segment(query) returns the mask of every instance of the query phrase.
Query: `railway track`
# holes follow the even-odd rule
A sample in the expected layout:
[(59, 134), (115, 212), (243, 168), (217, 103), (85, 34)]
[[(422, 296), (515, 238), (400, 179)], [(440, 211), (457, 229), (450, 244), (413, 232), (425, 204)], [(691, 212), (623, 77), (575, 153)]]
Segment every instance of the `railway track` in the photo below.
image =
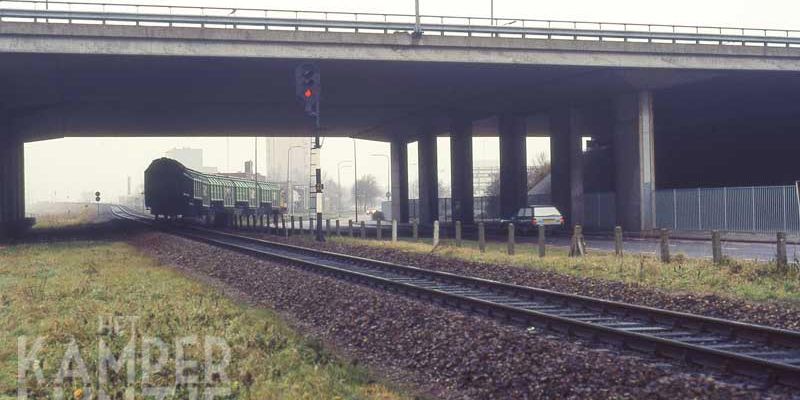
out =
[[(666, 357), (760, 380), (769, 385), (776, 383), (800, 388), (800, 332), (786, 330), (576, 295), (452, 274), (262, 240), (196, 227), (165, 227), (172, 232), (199, 241), (241, 252), (282, 261), (316, 272), (408, 295), (527, 326), (532, 326)], [(153, 222), (118, 207), (111, 210), (118, 217), (149, 223)]]

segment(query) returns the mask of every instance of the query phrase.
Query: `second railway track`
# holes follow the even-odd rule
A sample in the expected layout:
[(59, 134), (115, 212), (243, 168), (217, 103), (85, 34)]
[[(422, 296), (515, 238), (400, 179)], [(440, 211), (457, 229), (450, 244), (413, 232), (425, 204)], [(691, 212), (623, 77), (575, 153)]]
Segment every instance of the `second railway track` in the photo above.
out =
[[(550, 329), (565, 334), (607, 343), (762, 380), (767, 383), (777, 383), (800, 388), (800, 332), (738, 322), (516, 285), (312, 249), (195, 227), (176, 227), (173, 231), (186, 237), (233, 250), (287, 262), (306, 269), (487, 315), (522, 325)], [(142, 217), (116, 207), (113, 212), (119, 217), (142, 221)]]

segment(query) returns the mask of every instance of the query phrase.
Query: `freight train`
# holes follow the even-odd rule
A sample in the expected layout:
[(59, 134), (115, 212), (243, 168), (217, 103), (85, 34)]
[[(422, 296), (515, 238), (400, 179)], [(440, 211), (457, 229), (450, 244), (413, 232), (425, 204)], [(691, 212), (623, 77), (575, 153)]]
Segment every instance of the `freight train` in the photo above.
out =
[(255, 220), (264, 217), (277, 216), (285, 211), (285, 192), (275, 183), (263, 182), (214, 174), (206, 174), (188, 168), (179, 162), (169, 158), (161, 158), (153, 161), (145, 172), (145, 205), (156, 219), (195, 219), (207, 224), (218, 226), (224, 226), (236, 223), (242, 223), (243, 218)]

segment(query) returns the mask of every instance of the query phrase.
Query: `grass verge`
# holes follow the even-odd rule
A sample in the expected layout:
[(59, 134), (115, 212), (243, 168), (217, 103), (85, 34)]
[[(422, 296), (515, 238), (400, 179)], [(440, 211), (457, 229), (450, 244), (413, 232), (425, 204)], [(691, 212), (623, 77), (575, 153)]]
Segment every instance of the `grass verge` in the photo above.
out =
[(486, 253), (480, 253), (476, 242), (465, 240), (462, 247), (455, 247), (454, 242), (445, 240), (435, 249), (428, 243), (403, 240), (393, 243), (387, 241), (365, 240), (331, 236), (333, 240), (347, 244), (356, 244), (387, 248), (420, 255), (429, 254), (475, 262), (545, 270), (574, 276), (635, 283), (667, 290), (700, 294), (716, 294), (756, 301), (777, 300), (800, 306), (800, 274), (795, 266), (787, 273), (778, 273), (775, 264), (749, 261), (727, 260), (721, 265), (714, 265), (710, 260), (686, 258), (680, 255), (674, 256), (671, 263), (665, 265), (656, 256), (628, 254), (623, 257), (616, 257), (613, 253), (593, 252), (583, 257), (568, 257), (568, 251), (563, 248), (548, 247), (546, 258), (539, 258), (536, 244), (517, 244), (515, 255), (507, 255), (505, 243), (493, 242), (487, 243)]
[[(149, 385), (168, 388), (168, 399), (187, 398), (193, 389), (200, 387), (199, 399), (207, 387), (230, 389), (230, 394), (216, 398), (257, 399), (395, 399), (403, 397), (371, 381), (365, 371), (338, 360), (325, 351), (319, 343), (303, 339), (289, 328), (272, 312), (235, 303), (216, 290), (162, 266), (125, 243), (72, 242), (68, 244), (42, 244), (13, 246), (0, 249), (0, 326), (5, 327), (0, 333), (0, 398), (17, 398), (20, 337), (27, 338), (23, 355), (32, 354), (36, 337), (43, 338), (42, 347), (36, 358), (40, 359), (44, 382), (37, 383), (35, 369), (28, 369), (25, 386), (31, 398), (50, 398), (60, 386), (67, 398), (83, 398), (102, 389), (113, 398), (122, 398), (125, 390), (134, 390), (137, 400)], [(118, 371), (109, 371), (106, 382), (101, 382), (101, 348), (104, 343), (119, 362), (125, 356), (123, 349), (133, 343), (135, 379), (130, 380), (127, 363)], [(197, 362), (181, 373), (181, 377), (197, 376), (198, 384), (176, 385), (176, 371), (182, 358)], [(149, 356), (145, 352), (147, 337), (158, 338), (166, 347), (155, 346)], [(70, 378), (66, 373), (61, 385), (55, 383), (60, 371), (65, 368), (77, 377)], [(225, 368), (224, 345), (229, 348), (230, 360)], [(163, 369), (145, 367), (145, 362), (156, 365), (163, 361)], [(73, 340), (78, 350), (78, 358), (69, 349)], [(218, 337), (222, 343), (210, 341), (207, 337)], [(80, 370), (81, 361), (85, 366), (86, 375)], [(73, 355), (65, 365), (65, 355)], [(190, 340), (178, 346), (177, 340)], [(185, 348), (183, 358), (177, 353)], [(144, 370), (150, 371), (146, 382)]]

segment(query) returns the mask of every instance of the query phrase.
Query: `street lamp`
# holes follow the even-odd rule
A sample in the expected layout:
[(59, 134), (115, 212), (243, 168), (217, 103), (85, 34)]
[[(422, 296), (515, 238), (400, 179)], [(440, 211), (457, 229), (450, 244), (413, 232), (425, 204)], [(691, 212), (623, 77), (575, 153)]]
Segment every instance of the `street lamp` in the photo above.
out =
[(420, 36), (422, 33), (421, 28), (420, 13), (420, 9), (419, 0), (415, 0), (415, 25), (414, 32), (413, 32), (415, 36)]
[(256, 189), (256, 214), (258, 214), (261, 206), (260, 191), (258, 184), (258, 139), (257, 135), (254, 139), (254, 181)]
[(349, 159), (344, 161), (340, 161), (337, 165), (337, 181), (338, 189), (337, 196), (338, 194), (337, 205), (337, 217), (341, 217), (341, 194), (342, 190), (341, 181), (341, 169), (346, 168), (353, 167), (350, 165), (341, 165), (343, 164), (352, 162)]
[(291, 164), (291, 160), (290, 155), (292, 150), (296, 148), (304, 148), (300, 145), (292, 145), (287, 150), (287, 199), (288, 203), (289, 213), (291, 216), (293, 213), (293, 189), (291, 185), (290, 168)]
[(392, 199), (391, 198), (391, 163), (390, 158), (388, 155), (384, 154), (371, 154), (372, 157), (382, 157), (386, 159), (387, 163), (387, 177), (388, 183), (386, 195), (388, 200)]
[(358, 182), (357, 163), (357, 156), (356, 158), (357, 151), (356, 144), (356, 140), (357, 139), (353, 138), (353, 157), (354, 167), (353, 165), (354, 171), (354, 207), (355, 221), (358, 222), (358, 187), (357, 180)]

